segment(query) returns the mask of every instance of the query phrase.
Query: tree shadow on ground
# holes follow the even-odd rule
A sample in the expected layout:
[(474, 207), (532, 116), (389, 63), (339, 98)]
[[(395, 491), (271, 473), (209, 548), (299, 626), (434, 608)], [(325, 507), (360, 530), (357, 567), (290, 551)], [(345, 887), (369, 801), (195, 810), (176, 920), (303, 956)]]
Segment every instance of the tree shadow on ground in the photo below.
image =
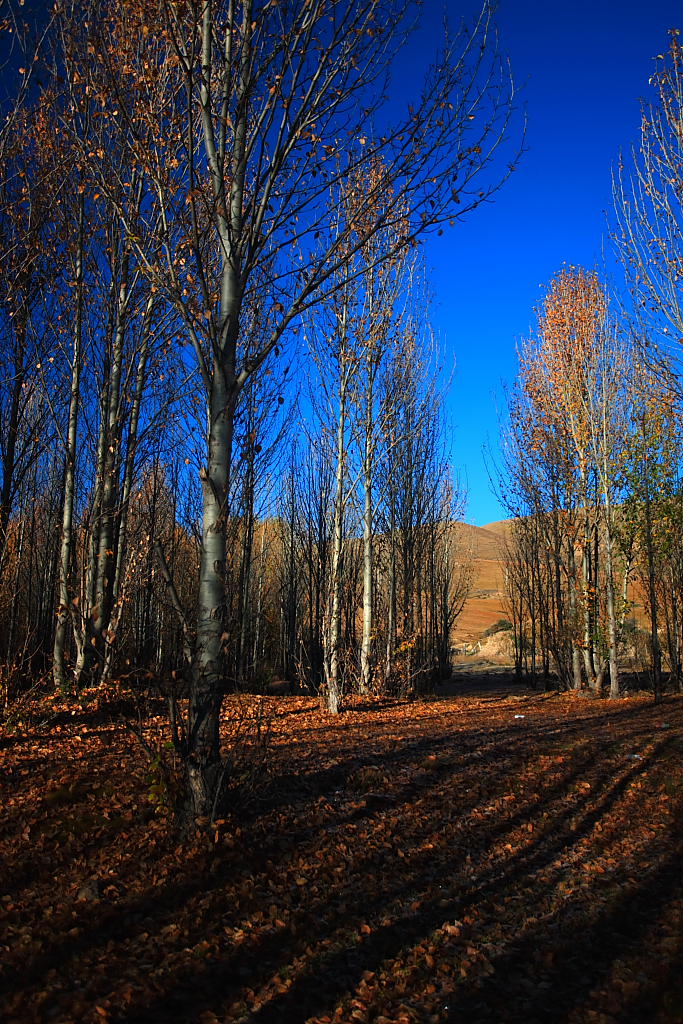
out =
[[(676, 922), (683, 898), (680, 870), (683, 838), (673, 796), (671, 818), (650, 821), (683, 729), (683, 701), (671, 704), (672, 731), (658, 732), (656, 713), (644, 702), (571, 708), (548, 700), (532, 706), (522, 725), (496, 699), (488, 720), (480, 703), (433, 701), (421, 707), (419, 719), (366, 722), (363, 714), (344, 730), (311, 732), (305, 743), (284, 742), (274, 753), (278, 775), (268, 795), (240, 823), (238, 839), (226, 833), (178, 852), (172, 837), (157, 835), (157, 862), (146, 830), (152, 826), (131, 813), (125, 856), (119, 852), (110, 886), (91, 901), (75, 900), (79, 877), (95, 871), (103, 885), (118, 841), (116, 829), (71, 842), (58, 864), (31, 858), (31, 836), (23, 837), (19, 812), (13, 820), (17, 910), (12, 935), (28, 927), (32, 938), (2, 973), (7, 992), (22, 990), (21, 1010), (12, 1002), (8, 1021), (87, 1019), (100, 1007), (100, 1020), (178, 1023), (206, 1018), (264, 1024), (317, 1020), (342, 1007), (340, 1020), (398, 1019), (400, 1005), (411, 1007), (415, 1020), (519, 1021), (586, 1020), (589, 1009), (621, 1021), (673, 1020), (680, 987), (674, 973)], [(56, 884), (55, 867), (72, 880), (45, 921), (40, 914)], [(642, 970), (649, 960), (659, 963), (657, 971)]]

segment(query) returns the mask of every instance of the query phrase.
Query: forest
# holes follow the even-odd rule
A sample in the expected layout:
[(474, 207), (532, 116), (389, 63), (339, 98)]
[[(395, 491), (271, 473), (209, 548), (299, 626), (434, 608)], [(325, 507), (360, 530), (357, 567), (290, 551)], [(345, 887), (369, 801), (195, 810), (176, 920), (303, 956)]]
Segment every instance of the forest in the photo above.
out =
[(614, 168), (610, 234), (623, 281), (618, 288), (603, 268), (564, 266), (545, 287), (501, 424), (501, 458), (491, 475), (510, 518), (503, 553), (511, 664), (477, 670), (457, 656), (453, 635), (472, 588), (473, 558), (462, 529), (466, 509), (447, 411), (451, 356), (430, 322), (431, 291), (425, 239), (452, 232), (492, 200), (524, 163), (525, 112), (487, 0), (473, 21), (445, 31), (404, 105), (391, 95), (391, 76), (420, 16), (415, 0), (68, 0), (29, 14), (11, 0), (0, 7), (0, 727), (3, 796), (0, 1003), (6, 1021), (317, 1022), (527, 1021), (610, 1022), (683, 1019), (680, 971), (683, 707), (683, 514), (680, 356), (683, 266), (683, 56), (676, 32), (656, 62), (653, 104), (642, 108), (640, 144)]

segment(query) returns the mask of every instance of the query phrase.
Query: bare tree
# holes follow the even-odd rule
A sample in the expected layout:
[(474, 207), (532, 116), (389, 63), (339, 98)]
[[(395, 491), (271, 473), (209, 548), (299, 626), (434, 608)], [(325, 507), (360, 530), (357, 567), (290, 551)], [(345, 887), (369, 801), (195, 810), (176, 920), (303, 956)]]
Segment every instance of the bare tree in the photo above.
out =
[(34, 399), (40, 384), (40, 366), (48, 359), (47, 342), (39, 323), (43, 302), (43, 292), (50, 273), (46, 251), (47, 232), (53, 205), (58, 193), (54, 168), (50, 167), (47, 118), (38, 108), (12, 108), (13, 131), (4, 133), (4, 158), (0, 186), (0, 246), (3, 268), (0, 289), (0, 568), (3, 560), (8, 525), (14, 500), (24, 475), (41, 452), (40, 436), (45, 430)]
[(683, 56), (678, 29), (671, 29), (668, 53), (657, 55), (655, 70), (648, 83), (655, 98), (643, 101), (641, 109), (641, 137), (638, 145), (632, 148), (629, 159), (621, 158), (613, 178), (613, 202), (615, 221), (612, 236), (627, 276), (633, 298), (633, 311), (641, 327), (636, 334), (650, 362), (667, 383), (681, 391), (680, 376), (670, 375), (667, 359), (659, 356), (662, 347), (680, 358), (675, 345), (683, 336), (683, 211), (681, 200), (683, 193), (683, 151), (681, 145), (681, 125), (683, 121)]

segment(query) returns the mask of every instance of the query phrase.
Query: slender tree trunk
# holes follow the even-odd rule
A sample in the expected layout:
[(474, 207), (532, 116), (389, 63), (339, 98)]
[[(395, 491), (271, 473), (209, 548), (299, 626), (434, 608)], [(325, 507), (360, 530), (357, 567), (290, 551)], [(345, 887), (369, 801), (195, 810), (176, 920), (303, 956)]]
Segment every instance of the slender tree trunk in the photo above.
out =
[(127, 310), (129, 299), (129, 257), (126, 252), (123, 257), (117, 304), (105, 426), (106, 439), (102, 483), (102, 495), (96, 566), (95, 605), (92, 613), (94, 636), (97, 643), (98, 663), (98, 674), (101, 678), (104, 671), (108, 645), (114, 639), (108, 634), (112, 609), (115, 569), (115, 523), (119, 493), (120, 451), (120, 420), (121, 386)]
[(112, 591), (112, 612), (108, 628), (110, 639), (106, 646), (103, 674), (103, 679), (109, 678), (113, 668), (114, 639), (117, 633), (123, 608), (123, 592), (124, 568), (126, 563), (130, 501), (135, 468), (140, 414), (146, 379), (153, 304), (153, 297), (150, 296), (145, 313), (131, 412), (122, 491), (115, 564)]
[[(219, 297), (211, 343), (212, 350), (210, 368), (204, 362), (208, 421), (208, 464), (200, 473), (203, 503), (202, 533), (197, 610), (197, 638), (192, 670), (188, 724), (188, 743), (184, 752), (192, 817), (213, 820), (220, 798), (224, 771), (221, 759), (219, 730), (224, 666), (223, 644), (226, 634), (226, 564), (229, 485), (232, 459), (235, 409), (241, 384), (235, 372), (243, 295), (243, 284), (240, 258), (235, 241), (243, 237), (243, 198), (247, 163), (248, 95), (252, 55), (252, 1), (245, 0), (242, 11), (242, 41), (237, 91), (237, 114), (231, 135), (231, 158), (226, 164), (221, 144), (215, 133), (210, 85), (215, 11), (211, 3), (204, 4), (201, 31), (201, 76), (200, 99), (203, 139), (217, 205), (216, 237), (221, 255)], [(192, 121), (188, 119), (189, 149), (192, 145)], [(191, 165), (190, 188), (194, 188), (194, 165)]]
[(241, 685), (247, 682), (248, 668), (249, 632), (251, 621), (251, 585), (254, 526), (254, 464), (255, 454), (251, 441), (247, 458), (246, 478), (244, 488), (243, 508), (244, 516), (240, 573), (240, 590), (238, 604), (238, 620), (240, 627), (237, 657), (237, 681)]
[[(20, 603), (18, 599), (20, 575), (23, 564), (27, 516), (25, 512), (21, 517), (21, 522), (17, 544), (15, 563), (14, 592), (17, 597), (11, 604), (10, 621), (6, 641), (6, 659), (8, 664), (13, 664), (15, 657), (16, 633), (19, 615)], [(9, 687), (6, 693), (6, 701), (9, 694)]]
[(16, 341), (13, 377), (11, 383), (11, 394), (9, 415), (5, 430), (6, 434), (2, 448), (2, 489), (0, 493), (0, 570), (3, 566), (7, 542), (7, 534), (10, 516), (15, 473), (16, 446), (18, 437), (20, 409), (25, 375), (26, 321), (26, 310), (22, 308), (15, 327)]
[(360, 692), (368, 692), (371, 688), (373, 669), (374, 564), (373, 559), (373, 482), (375, 455), (374, 433), (376, 428), (374, 421), (374, 385), (378, 359), (374, 337), (375, 332), (374, 273), (369, 275), (369, 336), (366, 342), (365, 367), (366, 378), (362, 465), (364, 507), (363, 512), (363, 562), (362, 633), (360, 667)]
[(645, 509), (645, 524), (648, 579), (648, 601), (650, 608), (650, 640), (654, 696), (655, 702), (659, 703), (662, 699), (661, 647), (659, 637), (658, 606), (656, 589), (654, 543), (652, 532), (652, 519), (648, 475), (649, 470), (646, 465), (645, 474), (646, 478)]
[[(593, 629), (594, 625), (592, 612), (594, 600), (592, 591), (595, 585), (592, 573), (590, 527), (586, 513), (582, 546), (582, 603), (583, 625), (583, 653), (584, 667), (589, 688), (595, 691), (597, 682), (595, 659)], [(584, 485), (584, 502), (587, 503), (587, 493)]]
[(608, 494), (606, 494), (605, 516), (606, 520), (605, 531), (605, 553), (608, 641), (609, 648), (610, 698), (618, 698), (620, 689), (618, 655), (618, 631), (616, 610), (613, 544), (614, 546), (611, 502)]
[(326, 711), (336, 715), (341, 709), (341, 700), (340, 653), (342, 628), (342, 574), (345, 468), (346, 463), (345, 444), (347, 381), (346, 371), (343, 366), (340, 387), (337, 434), (333, 542), (332, 550), (329, 613), (326, 667), (326, 690), (324, 700)]
[(363, 628), (361, 650), (361, 661), (360, 686), (361, 692), (367, 692), (371, 689), (372, 669), (374, 578), (373, 553), (373, 525), (371, 443), (367, 433), (372, 425), (366, 421), (366, 431), (363, 481), (364, 499), (363, 532)]
[(228, 486), (231, 462), (236, 392), (233, 382), (228, 380), (225, 369), (215, 356), (208, 413), (208, 467), (200, 472), (203, 502), (202, 537), (199, 578), (197, 640), (194, 660), (189, 713), (189, 731), (186, 767), (194, 817), (212, 819), (218, 799), (222, 765), (220, 756), (219, 727), (223, 677), (223, 641), (225, 622), (226, 519), (228, 513)]
[(53, 651), (53, 677), (55, 686), (62, 691), (66, 686), (65, 649), (67, 628), (69, 617), (69, 579), (71, 571), (73, 542), (73, 517), (75, 494), (75, 474), (78, 433), (78, 417), (80, 397), (80, 377), (82, 358), (83, 283), (84, 264), (84, 200), (82, 195), (79, 201), (78, 235), (75, 271), (76, 293), (76, 311), (74, 325), (72, 373), (65, 453), (61, 533), (59, 560), (58, 604)]
[(265, 523), (261, 523), (261, 537), (259, 563), (259, 568), (253, 642), (252, 655), (254, 671), (259, 664), (260, 656), (262, 610), (263, 606), (263, 592), (265, 572), (265, 533), (266, 535)]
[(574, 632), (577, 622), (575, 564), (575, 558), (572, 537), (568, 541), (569, 609), (572, 633), (571, 642), (572, 664), (572, 685), (574, 690), (580, 690), (582, 685), (581, 662), (581, 653), (577, 645)]
[[(95, 652), (96, 638), (93, 629), (92, 613), (95, 605), (97, 578), (102, 492), (106, 462), (107, 433), (106, 428), (106, 410), (108, 402), (108, 392), (105, 388), (100, 401), (100, 423), (98, 435), (96, 468), (90, 516), (90, 528), (87, 532), (84, 544), (84, 569), (81, 592), (78, 607), (74, 609), (72, 620), (77, 651), (74, 672), (74, 684), (77, 690), (89, 672)], [(110, 371), (109, 357), (107, 357), (103, 375), (105, 381), (109, 381)]]
[(390, 680), (395, 654), (397, 591), (396, 571), (395, 502), (395, 496), (393, 487), (390, 483), (389, 507), (389, 562), (387, 586), (387, 598), (388, 602), (385, 670), (385, 685)]

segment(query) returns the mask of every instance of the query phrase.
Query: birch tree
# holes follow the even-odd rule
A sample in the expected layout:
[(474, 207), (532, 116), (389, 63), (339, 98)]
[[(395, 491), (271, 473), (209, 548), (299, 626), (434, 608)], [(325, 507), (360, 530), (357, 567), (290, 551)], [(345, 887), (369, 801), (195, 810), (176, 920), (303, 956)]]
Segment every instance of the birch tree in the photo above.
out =
[[(381, 387), (391, 356), (399, 337), (401, 312), (410, 302), (410, 294), (414, 286), (415, 260), (400, 248), (401, 234), (408, 229), (407, 216), (403, 224), (399, 223), (390, 233), (378, 232), (363, 246), (359, 255), (361, 267), (361, 307), (355, 327), (358, 334), (358, 379), (356, 397), (360, 481), (362, 493), (363, 591), (359, 686), (362, 692), (370, 692), (376, 661), (376, 644), (374, 638), (375, 580), (375, 559), (374, 543), (376, 510), (383, 483), (377, 479), (381, 456), (377, 453), (386, 437), (383, 423), (389, 407), (381, 401)], [(352, 213), (361, 196), (373, 191), (374, 182), (382, 172), (381, 166), (370, 165), (358, 180), (350, 182), (349, 197)], [(392, 195), (381, 195), (383, 204), (392, 204)], [(383, 259), (383, 250), (394, 254), (392, 258)], [(364, 233), (362, 220), (356, 229)]]

